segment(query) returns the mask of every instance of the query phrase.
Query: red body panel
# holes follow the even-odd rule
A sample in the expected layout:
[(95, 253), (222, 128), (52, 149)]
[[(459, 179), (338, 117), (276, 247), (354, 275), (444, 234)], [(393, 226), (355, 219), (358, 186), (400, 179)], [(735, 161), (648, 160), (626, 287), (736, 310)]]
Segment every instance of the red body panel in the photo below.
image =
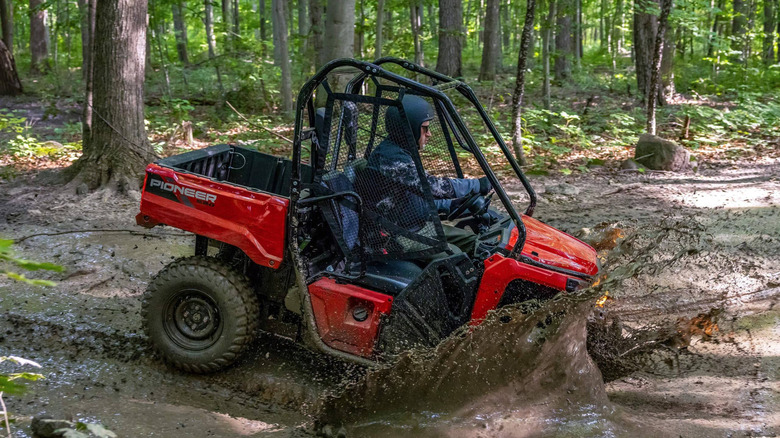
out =
[(563, 274), (527, 264), (496, 254), (485, 260), (485, 270), (476, 296), (471, 318), (471, 324), (477, 324), (482, 321), (490, 310), (494, 310), (500, 301), (507, 286), (512, 280), (521, 279), (560, 290), (565, 290), (566, 282), (569, 277)]
[[(522, 219), (525, 226), (527, 235), (522, 254), (538, 262), (592, 276), (598, 274), (597, 252), (589, 245), (565, 233), (528, 216), (523, 215)], [(495, 309), (499, 303), (508, 284), (515, 279), (525, 280), (562, 291), (566, 289), (567, 281), (570, 277), (564, 274), (525, 263), (496, 254), (485, 260), (485, 270), (477, 294), (471, 317), (471, 324), (477, 324), (483, 320), (489, 311)], [(518, 239), (518, 229), (513, 227), (507, 249), (514, 247)]]
[[(283, 259), (289, 199), (265, 193), (248, 190), (238, 186), (151, 164), (147, 168), (147, 173), (137, 222), (141, 225), (153, 225), (161, 223), (200, 235), (238, 247), (258, 265), (278, 268)], [(181, 192), (162, 196), (147, 191), (147, 182), (151, 174), (161, 177), (163, 181), (185, 188), (190, 188), (216, 197), (211, 206)]]
[[(369, 357), (373, 355), (379, 331), (380, 315), (389, 314), (392, 306), (393, 298), (389, 296), (353, 285), (341, 284), (330, 278), (322, 278), (308, 286), (314, 315), (318, 331), (324, 343), (334, 349), (365, 357)], [(361, 306), (367, 310), (367, 318), (363, 321), (357, 321), (353, 316), (353, 309)]]
[[(529, 216), (523, 215), (522, 220), (525, 226), (527, 235), (522, 254), (542, 263), (582, 273), (591, 276), (598, 274), (597, 252), (588, 244)], [(512, 230), (508, 249), (512, 249), (517, 240), (517, 228)]]

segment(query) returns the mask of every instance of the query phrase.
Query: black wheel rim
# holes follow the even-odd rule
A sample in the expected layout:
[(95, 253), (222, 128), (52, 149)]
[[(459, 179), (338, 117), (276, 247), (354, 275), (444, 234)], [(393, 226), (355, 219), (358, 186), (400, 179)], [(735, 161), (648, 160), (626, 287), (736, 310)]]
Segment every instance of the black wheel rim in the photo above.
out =
[(170, 300), (165, 307), (164, 322), (164, 328), (167, 335), (173, 342), (182, 348), (194, 351), (207, 349), (216, 343), (220, 336), (223, 324), (220, 315), (219, 308), (214, 300), (206, 292), (196, 289), (187, 289), (181, 291)]

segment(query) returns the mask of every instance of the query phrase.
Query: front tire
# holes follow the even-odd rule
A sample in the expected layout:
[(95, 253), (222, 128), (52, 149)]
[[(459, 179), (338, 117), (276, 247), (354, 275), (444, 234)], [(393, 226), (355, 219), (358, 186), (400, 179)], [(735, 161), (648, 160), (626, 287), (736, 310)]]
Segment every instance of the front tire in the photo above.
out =
[(258, 326), (259, 306), (257, 298), (245, 277), (223, 263), (213, 258), (197, 256), (178, 260), (170, 264), (153, 279), (143, 297), (142, 306), (142, 315), (145, 322), (145, 330), (154, 348), (166, 362), (187, 372), (202, 373), (213, 372), (224, 368), (233, 363), (253, 340)]

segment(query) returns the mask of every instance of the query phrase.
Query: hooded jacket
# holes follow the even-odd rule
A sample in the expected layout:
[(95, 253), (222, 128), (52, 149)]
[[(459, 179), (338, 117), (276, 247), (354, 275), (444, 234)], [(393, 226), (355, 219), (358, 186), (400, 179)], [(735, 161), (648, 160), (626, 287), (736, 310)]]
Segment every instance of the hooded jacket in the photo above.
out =
[[(404, 122), (397, 107), (389, 107), (384, 118), (387, 136), (375, 149), (368, 158), (367, 167), (376, 171), (387, 177), (408, 187), (411, 194), (423, 192), (419, 174), (415, 165), (415, 158), (419, 159), (417, 150), (423, 122), (434, 119), (434, 112), (428, 102), (418, 96), (406, 95), (401, 102), (408, 123)], [(473, 179), (460, 179), (431, 176), (426, 173), (425, 176), (430, 186), (436, 208), (438, 213), (449, 213), (453, 199), (461, 198), (473, 192), (479, 192), (480, 188), (479, 180)], [(427, 203), (413, 200), (408, 198), (392, 200), (386, 204), (393, 206), (403, 203), (411, 203), (412, 213), (416, 218), (427, 217)]]

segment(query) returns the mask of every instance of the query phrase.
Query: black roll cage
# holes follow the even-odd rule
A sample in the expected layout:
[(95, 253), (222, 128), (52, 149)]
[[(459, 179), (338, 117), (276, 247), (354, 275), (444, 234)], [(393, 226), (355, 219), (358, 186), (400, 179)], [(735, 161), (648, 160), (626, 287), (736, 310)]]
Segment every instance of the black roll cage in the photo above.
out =
[[(475, 107), (529, 195), (530, 201), (524, 214), (532, 216), (537, 200), (535, 192), (512, 154), (473, 91), (467, 84), (450, 77), (398, 58), (390, 57), (382, 57), (372, 63), (348, 58), (335, 59), (324, 66), (300, 89), (296, 103), (296, 108), (290, 198), (294, 204), (300, 196), (301, 180), (301, 153), (302, 141), (308, 137), (303, 128), (303, 110), (308, 109), (310, 127), (314, 125), (314, 91), (326, 80), (329, 73), (338, 68), (351, 66), (361, 72), (352, 78), (345, 89), (354, 94), (358, 91), (366, 77), (371, 76), (383, 78), (405, 86), (423, 95), (434, 97), (440, 102), (461, 134), (477, 160), (518, 229), (518, 239), (509, 256), (518, 259), (527, 238), (525, 226), (471, 134), (454, 105), (444, 91), (454, 88), (458, 91)], [(426, 85), (383, 69), (381, 65), (390, 63), (395, 64), (411, 72), (422, 74), (434, 80), (434, 86)], [(291, 220), (295, 209), (290, 207)], [(294, 224), (298, 221), (292, 220), (288, 223)]]

